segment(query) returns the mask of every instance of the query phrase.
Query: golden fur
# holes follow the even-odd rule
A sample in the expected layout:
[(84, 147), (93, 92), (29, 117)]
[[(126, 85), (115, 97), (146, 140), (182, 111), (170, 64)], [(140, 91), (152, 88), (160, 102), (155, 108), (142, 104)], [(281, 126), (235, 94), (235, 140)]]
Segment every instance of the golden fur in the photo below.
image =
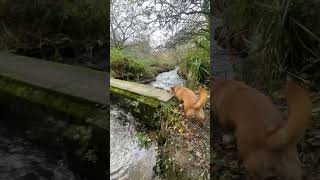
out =
[(275, 176), (283, 180), (302, 180), (302, 171), (296, 146), (305, 129), (311, 118), (311, 110), (312, 106), (310, 98), (307, 92), (290, 79), (286, 84), (286, 92), (288, 107), (288, 118), (285, 119), (269, 98), (257, 90), (248, 86), (242, 82), (230, 80), (213, 80), (211, 85), (213, 92), (214, 109), (217, 114), (220, 123), (225, 126), (230, 126), (235, 128), (235, 133), (239, 154), (252, 179), (257, 180), (262, 180), (268, 177)]
[(176, 86), (171, 89), (174, 94), (179, 101), (183, 103), (185, 115), (188, 118), (194, 118), (194, 117), (203, 122), (205, 118), (205, 114), (203, 109), (208, 99), (208, 94), (205, 88), (200, 86), (198, 92), (199, 90), (199, 97), (191, 90), (185, 87), (180, 86)]

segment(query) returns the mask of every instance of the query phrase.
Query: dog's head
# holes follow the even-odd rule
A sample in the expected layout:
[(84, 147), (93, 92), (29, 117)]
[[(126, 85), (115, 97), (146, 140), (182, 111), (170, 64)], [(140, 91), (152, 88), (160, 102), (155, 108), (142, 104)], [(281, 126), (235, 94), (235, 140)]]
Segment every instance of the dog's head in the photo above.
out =
[(175, 86), (172, 86), (172, 88), (171, 86), (169, 90), (166, 91), (169, 92), (170, 94), (174, 94), (175, 92)]
[(174, 86), (170, 88), (171, 89), (167, 91), (170, 93), (176, 95), (178, 93), (182, 86)]

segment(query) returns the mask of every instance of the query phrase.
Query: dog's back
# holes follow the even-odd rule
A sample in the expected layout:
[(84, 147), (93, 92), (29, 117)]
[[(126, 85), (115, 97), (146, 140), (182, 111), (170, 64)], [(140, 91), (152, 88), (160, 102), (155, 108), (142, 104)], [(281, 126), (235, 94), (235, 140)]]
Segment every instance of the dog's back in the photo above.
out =
[(179, 86), (175, 86), (173, 90), (175, 95), (176, 96), (178, 100), (183, 102), (184, 106), (190, 107), (197, 102), (198, 99), (196, 94), (191, 90), (185, 87)]
[(181, 102), (183, 102), (184, 110), (186, 114), (186, 116), (191, 117), (195, 114), (193, 107), (193, 103), (194, 105), (198, 100), (198, 98), (196, 94), (191, 90), (185, 87), (179, 86), (177, 86), (173, 88), (174, 93), (177, 99)]
[[(279, 132), (290, 123), (283, 118), (280, 111), (272, 104), (272, 100), (255, 89), (254, 89), (241, 82), (235, 81), (214, 80), (213, 84), (214, 108), (216, 109), (219, 120), (223, 125), (230, 125), (236, 127), (235, 134), (237, 138), (237, 142), (240, 156), (243, 160), (248, 171), (256, 175), (256, 177), (261, 179), (273, 173), (279, 174), (285, 179), (289, 177), (296, 179), (300, 179), (301, 175), (301, 170), (296, 148), (296, 144), (286, 144), (282, 146), (275, 151), (275, 148), (269, 140), (271, 136), (273, 140), (280, 136), (272, 136), (275, 134), (284, 134)], [(298, 115), (300, 111), (309, 112), (308, 110), (304, 111), (303, 105), (299, 109), (295, 109)], [(305, 128), (303, 125), (297, 133), (300, 133)], [(298, 120), (298, 122), (303, 121), (308, 117)], [(289, 170), (294, 171), (290, 175)], [(304, 98), (304, 93), (300, 93)], [(289, 126), (293, 128), (298, 126)], [(288, 138), (293, 136), (284, 136)], [(299, 91), (303, 91), (302, 89), (298, 89)], [(294, 93), (295, 95), (299, 95), (298, 93)]]
[[(191, 90), (185, 87), (179, 86), (177, 86), (172, 89), (175, 95), (180, 102), (183, 102), (184, 108), (185, 113), (186, 117), (191, 118), (196, 118), (199, 120), (204, 121), (205, 117), (205, 114), (203, 108), (207, 100), (207, 93), (205, 89), (199, 88), (200, 92), (200, 97), (199, 97)], [(195, 107), (195, 105), (199, 105), (199, 107)]]
[[(275, 107), (270, 99), (261, 93), (254, 89), (249, 87), (243, 83), (236, 81), (228, 80), (219, 82), (213, 85), (214, 102), (214, 106), (218, 113), (219, 119), (220, 122), (225, 125), (235, 126), (239, 129), (244, 130), (239, 136), (244, 136), (245, 139), (250, 138), (252, 143), (258, 143), (261, 141), (261, 137), (265, 136), (265, 134), (274, 130), (281, 125), (281, 114)], [(263, 118), (260, 117), (263, 115)]]

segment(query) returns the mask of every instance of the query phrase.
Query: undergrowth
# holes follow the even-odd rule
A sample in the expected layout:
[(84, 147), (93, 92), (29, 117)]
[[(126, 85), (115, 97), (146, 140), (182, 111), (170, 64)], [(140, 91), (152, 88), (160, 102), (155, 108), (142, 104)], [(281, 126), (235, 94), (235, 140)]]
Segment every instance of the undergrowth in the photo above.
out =
[(140, 81), (147, 78), (151, 78), (154, 74), (154, 72), (148, 70), (148, 66), (145, 63), (137, 61), (135, 58), (126, 54), (121, 50), (112, 48), (110, 51), (110, 65), (111, 75), (115, 78), (125, 80)]
[(136, 132), (136, 134), (135, 135), (138, 140), (138, 144), (140, 148), (144, 148), (147, 149), (151, 147), (152, 141), (145, 132)]
[(247, 61), (243, 67), (244, 79), (248, 82), (264, 83), (266, 80), (283, 78), (287, 73), (305, 83), (315, 87), (320, 78), (320, 74), (317, 70), (320, 66), (320, 13), (316, 10), (320, 8), (320, 2), (316, 0), (274, 0), (270, 1), (262, 0), (248, 1), (250, 0), (238, 1), (232, 0), (230, 1), (225, 1), (227, 4), (224, 10), (224, 29), (234, 36), (244, 31), (246, 35), (244, 41), (246, 45), (246, 51), (248, 55), (245, 61)]
[(179, 112), (177, 108), (177, 102), (171, 102), (164, 105), (159, 109), (155, 115), (155, 119), (159, 120), (161, 122), (161, 126), (158, 132), (157, 139), (158, 144), (160, 147), (158, 151), (157, 161), (155, 167), (156, 173), (162, 177), (170, 179), (172, 178), (176, 179), (183, 178), (184, 173), (184, 169), (178, 166), (174, 161), (174, 159), (170, 153), (168, 148), (172, 145), (170, 140), (172, 135), (177, 133), (181, 135), (185, 131), (181, 123), (184, 117)]
[(184, 131), (183, 127), (181, 126), (181, 122), (183, 118), (183, 117), (180, 112), (179, 113), (178, 107), (176, 102), (171, 102), (162, 106), (160, 110), (158, 110), (158, 111), (155, 118), (158, 119), (161, 123), (161, 130), (164, 131), (169, 131), (176, 130), (180, 133), (183, 133)]
[(0, 14), (1, 24), (0, 28), (1, 32), (5, 32), (6, 38), (13, 40), (18, 40), (18, 44), (34, 38), (41, 39), (50, 38), (50, 36), (60, 33), (66, 34), (73, 39), (85, 39), (104, 38), (106, 31), (107, 9), (109, 1), (97, 0), (99, 1), (81, 0), (76, 2), (68, 0), (50, 1), (33, 0), (31, 1), (15, 0), (9, 1), (0, 1)]
[(184, 58), (181, 62), (180, 67), (180, 73), (187, 81), (187, 86), (194, 88), (199, 86), (201, 84), (208, 84), (210, 80), (210, 59), (209, 42), (207, 39), (203, 39), (198, 37), (193, 40), (194, 46), (192, 47), (187, 48), (185, 57)]

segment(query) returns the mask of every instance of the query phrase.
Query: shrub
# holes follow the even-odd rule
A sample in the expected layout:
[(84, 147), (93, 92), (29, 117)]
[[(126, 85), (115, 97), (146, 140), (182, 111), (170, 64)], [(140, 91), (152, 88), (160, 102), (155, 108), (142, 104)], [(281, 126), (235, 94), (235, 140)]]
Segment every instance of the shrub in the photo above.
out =
[(246, 69), (243, 71), (252, 71), (253, 78), (261, 78), (260, 81), (264, 82), (269, 79), (276, 79), (287, 73), (304, 80), (304, 74), (308, 74), (309, 79), (315, 73), (314, 66), (319, 66), (320, 52), (320, 11), (316, 10), (320, 8), (320, 2), (316, 0), (274, 0), (270, 1), (262, 0), (249, 1), (249, 0), (240, 1), (230, 0), (228, 6), (225, 10), (225, 28), (230, 32), (235, 34), (244, 31), (248, 32), (247, 51), (249, 55), (247, 61), (255, 62), (256, 68)]
[(187, 85), (190, 86), (188, 85), (195, 87), (199, 85), (200, 84), (207, 84), (210, 80), (210, 72), (209, 67), (210, 69), (209, 42), (206, 40), (201, 39), (197, 39), (193, 42), (195, 42), (195, 47), (189, 48), (187, 50), (186, 56), (183, 60), (180, 66), (180, 73), (186, 80), (187, 78)]
[(133, 57), (127, 55), (122, 52), (121, 50), (112, 48), (110, 52), (110, 61), (111, 61), (110, 65), (111, 71), (111, 75), (115, 78), (119, 79), (137, 81), (141, 81), (145, 79), (151, 78), (153, 72), (149, 72), (144, 64), (137, 62), (133, 59)]
[(1, 34), (10, 32), (11, 36), (6, 36), (6, 38), (11, 38), (12, 41), (6, 41), (9, 43), (15, 43), (7, 45), (15, 47), (17, 45), (28, 43), (29, 44), (34, 42), (38, 43), (47, 39), (51, 39), (53, 35), (64, 34), (73, 39), (77, 40), (100, 39), (104, 39), (107, 31), (106, 23), (108, 18), (108, 14), (107, 10), (109, 5), (109, 1), (97, 0), (99, 1), (83, 0), (78, 1), (70, 0), (59, 0), (55, 1), (43, 0), (34, 0), (30, 1), (18, 0), (11, 0), (9, 1), (0, 1), (0, 17), (1, 21), (0, 32)]

